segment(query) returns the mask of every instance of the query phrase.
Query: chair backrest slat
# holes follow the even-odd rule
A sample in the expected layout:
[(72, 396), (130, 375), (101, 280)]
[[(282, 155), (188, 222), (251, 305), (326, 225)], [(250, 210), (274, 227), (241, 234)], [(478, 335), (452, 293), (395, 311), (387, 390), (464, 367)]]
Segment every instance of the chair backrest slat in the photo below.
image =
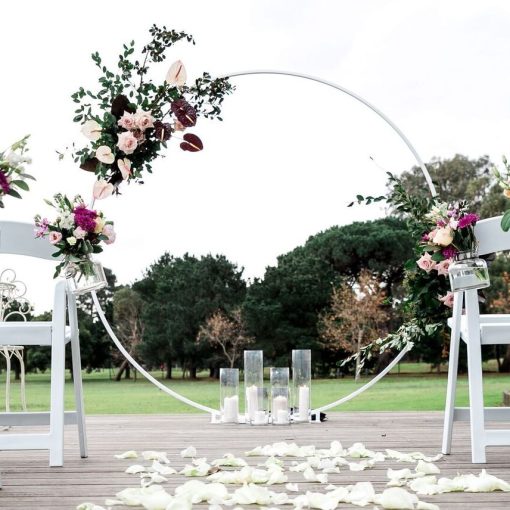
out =
[(49, 243), (47, 239), (35, 238), (34, 229), (34, 225), (28, 223), (9, 221), (0, 221), (0, 253), (18, 255), (24, 255), (44, 259), (58, 261), (52, 255), (57, 249)]
[(510, 232), (504, 232), (501, 228), (500, 224), (502, 216), (485, 219), (478, 222), (475, 227), (475, 234), (479, 244), (479, 248), (478, 250), (480, 255), (496, 252), (510, 250)]

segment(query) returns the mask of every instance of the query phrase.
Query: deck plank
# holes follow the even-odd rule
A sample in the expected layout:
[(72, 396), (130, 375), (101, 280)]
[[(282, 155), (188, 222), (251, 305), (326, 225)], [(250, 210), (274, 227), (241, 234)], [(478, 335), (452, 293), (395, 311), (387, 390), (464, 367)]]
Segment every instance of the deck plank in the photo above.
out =
[[(283, 427), (274, 426), (254, 427), (243, 425), (211, 425), (205, 415), (116, 415), (87, 417), (89, 449), (89, 458), (80, 460), (76, 429), (72, 426), (66, 427), (65, 467), (61, 468), (49, 468), (47, 451), (0, 451), (0, 466), (3, 488), (0, 492), (0, 506), (2, 510), (29, 508), (48, 509), (74, 509), (80, 502), (91, 501), (103, 506), (105, 498), (113, 498), (115, 493), (129, 486), (134, 487), (139, 483), (136, 475), (127, 475), (122, 471), (129, 465), (139, 461), (114, 459), (113, 455), (129, 449), (167, 451), (173, 467), (180, 470), (186, 462), (178, 453), (190, 444), (197, 448), (199, 456), (204, 456), (211, 460), (229, 452), (242, 457), (245, 451), (259, 445), (277, 441), (292, 441), (301, 444), (314, 444), (318, 447), (327, 447), (332, 440), (340, 440), (345, 447), (355, 442), (363, 442), (368, 448), (379, 451), (389, 448), (406, 452), (417, 451), (432, 455), (439, 453), (442, 433), (442, 413), (419, 413), (411, 412), (389, 413), (357, 413), (328, 413), (328, 421), (321, 424), (302, 424)], [(455, 427), (452, 454), (437, 463), (441, 470), (441, 476), (454, 476), (458, 473), (478, 473), (484, 467), (492, 474), (510, 482), (510, 447), (488, 447), (488, 463), (483, 466), (470, 464), (469, 431), (467, 423), (457, 423)], [(439, 505), (443, 509), (497, 509), (510, 508), (510, 493), (471, 494), (451, 493), (421, 498)], [(371, 481), (379, 492), (383, 490), (387, 481), (386, 472), (388, 467), (399, 469), (413, 465), (388, 461), (376, 464), (375, 468), (361, 472), (344, 471), (329, 476), (331, 484), (350, 484), (360, 481)], [(289, 472), (289, 481), (299, 483), (300, 491), (321, 489), (317, 484), (304, 482), (302, 474)], [(186, 481), (185, 477), (174, 475), (164, 486), (170, 490)], [(248, 462), (254, 466), (261, 458), (249, 457)], [(357, 508), (349, 505), (342, 505), (337, 508)]]

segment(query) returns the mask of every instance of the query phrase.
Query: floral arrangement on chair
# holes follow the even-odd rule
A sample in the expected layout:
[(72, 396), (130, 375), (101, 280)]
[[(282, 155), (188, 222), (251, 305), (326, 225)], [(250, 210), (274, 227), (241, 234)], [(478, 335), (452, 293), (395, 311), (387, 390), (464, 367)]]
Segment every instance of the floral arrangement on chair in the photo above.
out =
[(28, 148), (27, 146), (29, 135), (16, 142), (2, 152), (0, 152), (0, 208), (4, 208), (3, 200), (6, 196), (10, 196), (21, 199), (20, 191), (30, 191), (26, 179), (35, 180), (35, 178), (25, 172), (24, 164), (31, 164), (31, 158), (26, 155)]
[(371, 197), (357, 196), (357, 203), (369, 204), (374, 202), (385, 201), (398, 214), (405, 218), (410, 232), (416, 240), (415, 257), (404, 264), (404, 282), (406, 289), (406, 297), (402, 304), (405, 321), (396, 332), (376, 340), (343, 362), (343, 365), (359, 357), (361, 366), (376, 353), (380, 353), (390, 348), (401, 350), (419, 342), (432, 342), (443, 337), (446, 333), (446, 323), (453, 305), (453, 293), (450, 289), (449, 269), (455, 258), (461, 252), (476, 251), (476, 241), (474, 233), (474, 227), (479, 219), (478, 215), (469, 212), (469, 205), (465, 201), (453, 204), (447, 204), (434, 197), (427, 198), (409, 195), (398, 177), (388, 172), (390, 190), (387, 196)]
[(196, 125), (199, 116), (220, 119), (221, 107), (224, 96), (232, 92), (233, 88), (226, 78), (213, 78), (206, 72), (191, 85), (186, 85), (187, 73), (182, 61), (175, 61), (169, 68), (164, 81), (155, 83), (148, 76), (150, 65), (163, 62), (166, 58), (165, 52), (178, 41), (185, 40), (194, 44), (193, 36), (153, 25), (149, 32), (153, 39), (142, 48), (139, 58), (134, 58), (135, 48), (134, 40), (124, 45), (115, 72), (108, 69), (97, 52), (92, 55), (92, 59), (100, 70), (99, 90), (92, 92), (81, 87), (72, 96), (73, 101), (79, 105), (75, 112), (74, 121), (82, 124), (82, 132), (91, 143), (72, 154), (82, 169), (96, 173), (98, 180), (94, 186), (94, 198), (101, 199), (118, 192), (118, 185), (124, 180), (142, 183), (143, 173), (152, 171), (151, 162), (167, 147), (167, 142), (173, 138), (181, 140), (180, 146), (183, 151), (197, 152), (203, 149), (203, 143), (196, 134), (187, 132), (181, 136), (177, 135)]
[(47, 218), (43, 218), (39, 215), (35, 215), (35, 238), (46, 238), (56, 249), (53, 257), (64, 259), (57, 265), (54, 277), (57, 278), (63, 269), (67, 276), (73, 276), (78, 271), (87, 276), (93, 274), (93, 265), (90, 256), (104, 251), (101, 244), (112, 244), (115, 240), (116, 236), (112, 222), (106, 220), (102, 212), (88, 208), (79, 194), (71, 201), (66, 195), (56, 194), (53, 201), (46, 200), (47, 204), (56, 209), (57, 216), (51, 223)]

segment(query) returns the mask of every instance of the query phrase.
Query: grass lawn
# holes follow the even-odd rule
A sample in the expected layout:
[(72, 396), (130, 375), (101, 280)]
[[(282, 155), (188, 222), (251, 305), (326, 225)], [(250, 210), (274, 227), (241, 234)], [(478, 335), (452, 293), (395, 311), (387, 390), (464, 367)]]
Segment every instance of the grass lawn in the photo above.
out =
[[(429, 365), (402, 364), (400, 375), (396, 370), (362, 395), (334, 410), (359, 411), (399, 411), (442, 410), (444, 406), (446, 383), (446, 374), (430, 373)], [(117, 382), (110, 380), (109, 372), (105, 370), (84, 375), (85, 406), (88, 414), (168, 413), (195, 412), (193, 409), (165, 394), (139, 375), (137, 380), (124, 380)], [(183, 395), (213, 408), (219, 408), (219, 383), (204, 376), (195, 381), (176, 379), (162, 382)], [(312, 402), (315, 407), (331, 402), (349, 393), (370, 379), (363, 379), (361, 383), (355, 383), (352, 378), (314, 380), (312, 384)], [(49, 373), (43, 374), (27, 374), (27, 403), (29, 411), (38, 411), (47, 409), (49, 404)], [(486, 406), (501, 406), (503, 391), (510, 389), (510, 375), (506, 374), (488, 373), (484, 376)], [(466, 376), (461, 376), (459, 382), (457, 405), (465, 406), (468, 404), (467, 381)], [(11, 383), (11, 410), (19, 410), (19, 381)], [(66, 380), (66, 408), (71, 409), (74, 401), (71, 380)], [(5, 396), (4, 392), (5, 372), (0, 375), (0, 410), (5, 407)], [(154, 377), (161, 377), (161, 372), (153, 372)]]

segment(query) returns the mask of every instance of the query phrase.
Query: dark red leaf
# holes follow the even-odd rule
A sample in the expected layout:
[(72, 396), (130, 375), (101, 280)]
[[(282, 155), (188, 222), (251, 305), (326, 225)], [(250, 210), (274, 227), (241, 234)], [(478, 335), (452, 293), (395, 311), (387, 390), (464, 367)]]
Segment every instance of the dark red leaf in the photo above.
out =
[(191, 133), (186, 133), (183, 137), (184, 141), (180, 143), (180, 148), (185, 151), (196, 152), (203, 150), (203, 144), (199, 137)]

